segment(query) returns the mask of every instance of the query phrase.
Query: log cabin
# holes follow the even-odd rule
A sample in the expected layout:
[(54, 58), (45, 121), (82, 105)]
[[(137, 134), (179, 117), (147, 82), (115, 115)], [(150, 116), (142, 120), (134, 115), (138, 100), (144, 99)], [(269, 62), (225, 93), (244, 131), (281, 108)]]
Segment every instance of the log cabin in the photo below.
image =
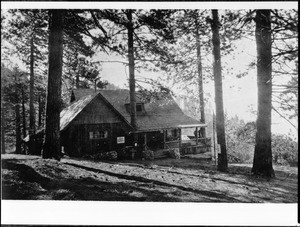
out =
[[(158, 98), (150, 98), (141, 93), (137, 92), (136, 98), (137, 127), (135, 131), (130, 124), (130, 113), (129, 90), (122, 89), (117, 90), (74, 89), (71, 95), (71, 104), (61, 112), (61, 119), (60, 123), (61, 135), (61, 143), (65, 153), (71, 156), (79, 156), (101, 152), (114, 151), (119, 151), (123, 149), (132, 149), (136, 157), (140, 157), (141, 152), (146, 148), (154, 151), (155, 158), (164, 156), (170, 148), (179, 148), (182, 153), (198, 153), (208, 151), (209, 147), (207, 143), (208, 139), (199, 137), (200, 128), (206, 126), (197, 120), (185, 115), (178, 105), (170, 95), (163, 95)], [(187, 129), (193, 129), (195, 136), (183, 137), (181, 132)]]
[[(159, 158), (167, 156), (170, 149), (178, 148), (181, 154), (192, 153), (201, 153), (210, 151), (210, 138), (201, 138), (200, 129), (208, 126), (202, 123), (197, 120), (185, 115), (178, 105), (170, 95), (158, 95), (157, 97), (145, 96), (145, 94), (137, 92), (136, 98), (137, 127), (134, 131), (130, 123), (130, 107), (129, 90), (122, 89), (114, 90), (76, 89), (71, 91), (70, 105), (60, 112), (60, 122), (61, 144), (63, 152), (69, 156), (74, 157), (79, 157), (93, 155), (103, 152), (112, 151), (120, 152), (126, 150), (131, 152), (131, 158), (141, 158), (143, 150), (147, 149), (152, 150), (154, 154), (154, 158)], [(36, 141), (40, 142), (44, 132), (43, 130), (36, 134)], [(187, 131), (191, 132), (189, 136), (185, 135)], [(24, 141), (28, 142), (30, 138), (25, 138)], [(39, 153), (42, 147), (39, 143)]]

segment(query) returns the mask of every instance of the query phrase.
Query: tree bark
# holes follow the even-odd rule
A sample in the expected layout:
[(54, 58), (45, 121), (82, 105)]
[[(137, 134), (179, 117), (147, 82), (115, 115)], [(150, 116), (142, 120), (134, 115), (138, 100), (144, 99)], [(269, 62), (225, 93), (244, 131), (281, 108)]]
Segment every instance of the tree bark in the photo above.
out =
[[(199, 94), (200, 112), (200, 116), (201, 114), (200, 121), (201, 123), (205, 123), (205, 106), (204, 99), (203, 80), (202, 64), (201, 55), (201, 47), (199, 29), (199, 25), (198, 18), (195, 18), (196, 32), (195, 32), (197, 51), (197, 63), (198, 81), (198, 90)], [(200, 132), (203, 137), (206, 138), (206, 130), (203, 126), (201, 129), (200, 127)]]
[(43, 107), (41, 99), (42, 94), (41, 93), (38, 97), (38, 125), (40, 129), (42, 126), (42, 117)]
[(24, 88), (22, 85), (22, 124), (23, 138), (25, 138), (27, 134), (26, 133), (27, 126), (25, 125), (27, 125), (26, 122), (26, 116), (25, 101), (25, 97)]
[(15, 152), (16, 154), (20, 154), (22, 153), (21, 144), (21, 123), (20, 110), (20, 106), (18, 102), (15, 106), (15, 116), (16, 132), (16, 148)]
[(221, 65), (220, 44), (219, 29), (219, 25), (218, 10), (212, 10), (213, 21), (211, 25), (212, 27), (212, 37), (213, 49), (214, 63), (213, 67), (214, 75), (215, 93), (216, 115), (216, 125), (217, 139), (217, 143), (220, 144), (221, 153), (220, 157), (221, 159), (218, 163), (218, 170), (221, 171), (226, 172), (228, 169), (227, 153), (226, 149), (225, 128), (224, 118), (223, 99), (222, 82)]
[(60, 136), (60, 120), (61, 98), (62, 71), (63, 43), (63, 30), (64, 14), (64, 10), (49, 10), (49, 16), (50, 20), (49, 27), (50, 34), (49, 35), (49, 60), (48, 81), (47, 92), (46, 115), (45, 140), (43, 146), (42, 158), (54, 158), (60, 160), (61, 155)]
[(129, 70), (129, 77), (130, 97), (130, 108), (131, 124), (135, 131), (137, 128), (137, 124), (136, 105), (135, 84), (134, 64), (134, 48), (133, 33), (134, 31), (132, 19), (132, 10), (128, 10), (126, 13), (128, 21), (127, 27), (128, 33), (128, 50)]
[[(26, 131), (27, 129), (26, 117), (25, 100), (24, 86), (23, 85), (21, 89), (22, 95), (22, 125), (23, 137), (24, 139), (27, 135)], [(23, 154), (27, 154), (27, 147), (24, 142), (23, 144), (22, 142), (22, 152)]]
[(6, 124), (5, 118), (5, 114), (4, 116), (5, 111), (3, 103), (3, 88), (1, 85), (1, 154), (5, 154), (6, 153), (5, 144), (5, 122)]
[(32, 137), (35, 133), (36, 128), (35, 127), (35, 118), (34, 99), (34, 60), (35, 62), (34, 55), (34, 35), (32, 34), (30, 46), (30, 79), (29, 104), (29, 153), (31, 154), (35, 154), (34, 147), (35, 147), (34, 144), (33, 137)]
[(80, 88), (79, 72), (78, 71), (76, 75), (76, 79), (75, 82), (76, 80), (76, 85), (75, 85), (77, 90), (78, 89)]
[(257, 75), (258, 97), (257, 129), (256, 136), (256, 141), (254, 154), (254, 158), (252, 170), (253, 174), (257, 175), (261, 175), (269, 177), (276, 177), (272, 165), (271, 135), (271, 121), (272, 99), (272, 54), (271, 47), (272, 49), (271, 36), (271, 23), (270, 10), (257, 10), (255, 19), (256, 23), (256, 28), (255, 33), (257, 49)]

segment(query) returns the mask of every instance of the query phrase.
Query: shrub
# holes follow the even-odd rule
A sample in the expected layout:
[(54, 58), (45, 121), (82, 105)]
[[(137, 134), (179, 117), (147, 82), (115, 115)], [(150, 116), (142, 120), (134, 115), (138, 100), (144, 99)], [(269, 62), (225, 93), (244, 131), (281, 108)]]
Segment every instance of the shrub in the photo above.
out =
[(248, 163), (252, 163), (253, 162), (254, 152), (254, 145), (243, 142), (237, 141), (235, 145), (235, 146), (228, 148), (228, 155), (232, 155), (230, 162)]
[(131, 154), (130, 149), (124, 149), (126, 148), (122, 149), (118, 151), (117, 150), (118, 159), (131, 159)]
[(284, 135), (278, 134), (274, 134), (276, 135), (272, 135), (272, 148), (273, 160), (275, 164), (283, 165), (294, 164), (298, 163), (298, 142), (294, 141), (291, 137)]
[(119, 157), (118, 156), (116, 151), (110, 151), (106, 153), (105, 154), (105, 158), (109, 160), (115, 160)]
[(142, 152), (143, 158), (147, 160), (154, 160), (154, 152), (151, 150), (145, 150), (143, 151)]
[(93, 159), (98, 160), (116, 160), (118, 157), (118, 155), (116, 151), (110, 151), (108, 152), (98, 153), (93, 155), (93, 157), (92, 155)]
[(242, 163), (243, 162), (240, 158), (236, 157), (239, 155), (233, 154), (228, 153), (227, 156), (229, 164), (230, 163)]
[(177, 148), (173, 148), (175, 149), (170, 149), (169, 152), (170, 157), (171, 155), (171, 158), (178, 159), (180, 159), (180, 150)]

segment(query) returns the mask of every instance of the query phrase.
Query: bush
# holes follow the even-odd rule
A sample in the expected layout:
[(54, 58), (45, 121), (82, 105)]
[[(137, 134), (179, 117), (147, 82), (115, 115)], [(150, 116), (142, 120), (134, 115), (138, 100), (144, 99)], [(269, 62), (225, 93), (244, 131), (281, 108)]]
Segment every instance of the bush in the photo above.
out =
[(115, 160), (119, 157), (118, 156), (116, 151), (110, 151), (106, 153), (105, 154), (105, 158), (109, 160)]
[(228, 161), (228, 163), (242, 163), (243, 161), (239, 158), (238, 158), (236, 154), (232, 154), (228, 153), (227, 155)]
[(169, 152), (170, 157), (171, 155), (171, 158), (178, 159), (180, 159), (180, 152), (179, 148), (173, 148), (175, 149), (170, 149)]
[(117, 151), (118, 155), (118, 159), (132, 159), (132, 147), (126, 147), (122, 148), (123, 149)]
[(154, 152), (151, 150), (144, 150), (143, 152), (142, 150), (142, 155), (144, 159), (149, 160), (154, 160)]
[(117, 150), (118, 159), (131, 159), (131, 153), (130, 149), (122, 148), (124, 149), (122, 149), (118, 151)]
[(286, 165), (293, 164), (294, 165), (298, 163), (298, 143), (288, 136), (279, 134), (274, 134), (276, 135), (272, 135), (272, 146), (273, 162), (276, 164), (282, 165)]
[(108, 151), (110, 152), (98, 153), (92, 156), (93, 159), (98, 160), (117, 160), (118, 156), (117, 152), (115, 151)]
[(243, 142), (237, 141), (234, 147), (232, 147), (228, 148), (228, 155), (232, 155), (231, 162), (247, 163), (251, 163), (253, 162), (254, 152), (254, 145)]

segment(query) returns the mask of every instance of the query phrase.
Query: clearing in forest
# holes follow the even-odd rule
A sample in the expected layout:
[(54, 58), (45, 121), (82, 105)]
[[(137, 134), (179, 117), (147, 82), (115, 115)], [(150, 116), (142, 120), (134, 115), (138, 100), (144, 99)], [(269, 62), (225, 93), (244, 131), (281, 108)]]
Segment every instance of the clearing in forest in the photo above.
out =
[(297, 191), (298, 175), (297, 167), (288, 167), (274, 166), (276, 178), (270, 179), (255, 177), (250, 174), (251, 164), (229, 164), (229, 173), (219, 173), (213, 162), (193, 157), (188, 157), (177, 160), (173, 159), (162, 159), (151, 161), (138, 161), (110, 162), (96, 161), (68, 158), (63, 158), (60, 162), (53, 160), (46, 160), (36, 156), (5, 154), (2, 158), (2, 199), (39, 200), (80, 200), (103, 201), (131, 201), (184, 202), (215, 202), (238, 203), (296, 203), (298, 199)]

